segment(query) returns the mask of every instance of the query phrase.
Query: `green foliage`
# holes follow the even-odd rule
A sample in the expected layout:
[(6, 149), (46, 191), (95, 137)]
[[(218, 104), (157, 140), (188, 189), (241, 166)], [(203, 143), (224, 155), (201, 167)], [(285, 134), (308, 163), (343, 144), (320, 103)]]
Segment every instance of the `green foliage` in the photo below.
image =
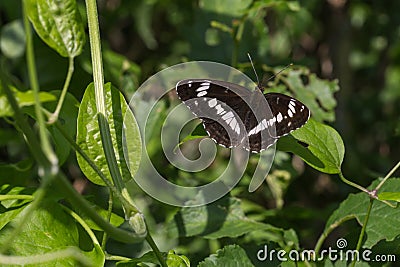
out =
[(317, 122), (311, 119), (305, 126), (293, 132), (292, 136), (306, 145), (304, 146), (295, 142), (289, 137), (281, 140), (278, 146), (280, 150), (293, 152), (299, 156), (308, 164), (314, 168), (322, 172), (331, 174), (340, 173), (341, 171), (341, 166), (344, 156), (344, 144), (339, 134), (332, 128), (326, 125)]
[[(6, 241), (10, 240), (10, 235), (14, 234), (13, 228), (15, 227), (24, 219), (24, 228), (13, 240), (12, 244), (8, 246), (7, 255), (31, 256), (42, 255), (42, 259), (38, 263), (42, 266), (52, 266), (56, 265), (69, 266), (75, 266), (77, 262), (88, 262), (92, 265), (100, 266), (104, 261), (104, 255), (98, 244), (94, 244), (91, 250), (87, 251), (83, 249), (75, 249), (73, 256), (67, 249), (72, 247), (76, 248), (80, 247), (78, 226), (72, 217), (64, 212), (56, 202), (49, 200), (44, 202), (30, 214), (30, 218), (27, 222), (24, 217), (26, 213), (26, 209), (19, 203), (15, 201), (12, 205), (7, 205), (9, 211), (3, 212), (1, 220), (1, 224), (6, 226), (1, 231), (0, 244), (4, 247)], [(59, 251), (59, 255), (54, 260), (49, 253)], [(33, 263), (38, 260), (33, 258), (30, 261), (28, 256), (25, 263)], [(12, 194), (17, 194), (14, 188)]]
[[(128, 107), (121, 93), (109, 83), (105, 85), (106, 93), (106, 109), (109, 115), (108, 120), (112, 133), (113, 145), (117, 159), (119, 165), (123, 174), (125, 181), (129, 181), (136, 172), (139, 165), (141, 154), (141, 141), (138, 127), (131, 111)], [(91, 83), (86, 90), (79, 108), (79, 112), (77, 122), (77, 143), (82, 149), (94, 162), (97, 166), (101, 166), (101, 172), (107, 175), (110, 181), (112, 181), (105, 154), (104, 155), (97, 116), (94, 87)], [(77, 153), (77, 158), (81, 169), (88, 179), (97, 184), (105, 185), (98, 175), (81, 155)], [(123, 134), (126, 139), (126, 146), (124, 149), (123, 138)]]
[(251, 262), (247, 256), (245, 251), (240, 247), (236, 245), (225, 246), (223, 249), (218, 250), (216, 254), (211, 255), (198, 265), (199, 267), (224, 266), (241, 266), (248, 267), (255, 266)]
[[(317, 254), (328, 248), (338, 248), (333, 239), (349, 241), (345, 249), (361, 251), (369, 249), (373, 254), (396, 256), (397, 262), (386, 262), (384, 266), (396, 266), (399, 256), (399, 224), (400, 178), (392, 178), (400, 163), (388, 172), (399, 158), (400, 100), (398, 17), (399, 3), (350, 1), (313, 1), (233, 0), (168, 1), (154, 0), (97, 2), (99, 6), (90, 6), (97, 1), (25, 0), (21, 1), (0, 1), (1, 19), (0, 28), (0, 265), (23, 266), (136, 266), (382, 266), (381, 262), (334, 260), (326, 256), (320, 261), (279, 261), (276, 252), (303, 252), (312, 248)], [(194, 172), (179, 169), (165, 155), (160, 138), (168, 113), (179, 103), (173, 91), (159, 100), (147, 119), (143, 115), (164, 83), (156, 86), (129, 104), (136, 107), (133, 114), (128, 103), (141, 84), (157, 71), (178, 63), (195, 60), (214, 61), (230, 65), (254, 77), (254, 72), (246, 56), (250, 51), (257, 73), (266, 72), (274, 77), (266, 83), (265, 93), (276, 92), (294, 96), (310, 108), (311, 118), (305, 126), (278, 140), (276, 157), (263, 185), (251, 194), (248, 189), (256, 169), (267, 164), (259, 155), (251, 155), (241, 180), (229, 194), (212, 203), (200, 206), (208, 196), (200, 194), (185, 207), (171, 207), (156, 201), (131, 179), (147, 179), (146, 166), (140, 165), (145, 144), (148, 158), (167, 182), (189, 187), (207, 184), (224, 171), (230, 159), (228, 149), (218, 148), (212, 164), (202, 171)], [(175, 153), (179, 149), (193, 161), (202, 155), (194, 147), (207, 135), (199, 121), (181, 131)], [(276, 254), (264, 261), (256, 257), (265, 246)], [(159, 184), (159, 195), (172, 194)], [(100, 25), (102, 39), (96, 40), (96, 29)], [(94, 53), (101, 41), (101, 54)], [(285, 66), (293, 62), (293, 66), (278, 73)], [(241, 158), (233, 163), (243, 165)]]
[[(400, 219), (400, 213), (398, 208), (394, 209), (383, 203), (378, 201), (376, 201), (373, 206), (368, 223), (366, 226), (366, 231), (367, 237), (363, 244), (363, 248), (371, 248), (381, 240), (392, 241), (398, 236), (396, 229)], [(329, 218), (325, 227), (325, 230), (341, 221), (346, 220), (354, 217), (360, 225), (363, 225), (367, 214), (365, 208), (369, 203), (369, 199), (367, 195), (363, 193), (358, 193), (356, 194), (350, 194), (349, 197), (342, 202), (339, 207)], [(381, 190), (399, 192), (400, 190), (400, 179), (396, 178), (392, 178), (385, 183)], [(377, 181), (370, 187), (372, 188), (377, 185)]]
[(84, 29), (78, 9), (75, 0), (61, 1), (45, 1), (25, 0), (24, 2), (27, 8), (29, 18), (35, 29), (38, 34), (46, 44), (58, 52), (62, 57), (74, 57), (80, 54), (85, 41), (85, 36)]
[[(34, 103), (34, 95), (32, 91), (33, 90), (27, 90), (29, 91), (22, 92), (13, 87), (12, 87), (15, 97), (20, 107), (29, 106), (33, 105)], [(9, 117), (13, 115), (13, 111), (7, 100), (6, 96), (2, 93), (0, 96), (0, 117)], [(40, 101), (42, 102), (55, 101), (56, 99), (52, 94), (45, 92), (40, 92), (39, 97)]]

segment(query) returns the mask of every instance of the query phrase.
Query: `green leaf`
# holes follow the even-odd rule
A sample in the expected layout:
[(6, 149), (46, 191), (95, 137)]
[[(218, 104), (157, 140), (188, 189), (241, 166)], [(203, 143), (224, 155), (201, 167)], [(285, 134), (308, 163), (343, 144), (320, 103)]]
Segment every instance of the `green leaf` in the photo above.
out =
[(285, 230), (266, 224), (252, 220), (246, 217), (241, 207), (241, 202), (239, 199), (230, 197), (224, 197), (217, 201), (205, 206), (193, 207), (187, 207), (183, 208), (174, 216), (174, 220), (169, 222), (167, 225), (168, 234), (173, 238), (180, 237), (189, 237), (199, 235), (209, 239), (216, 239), (224, 237), (237, 237), (253, 231), (260, 231), (269, 236), (269, 240), (277, 241), (283, 248), (285, 245)]
[(25, 50), (26, 41), (25, 34), (22, 21), (20, 20), (15, 20), (2, 26), (0, 38), (0, 47), (2, 52), (6, 57), (11, 58), (16, 58), (20, 57), (24, 54)]
[(48, 0), (44, 1), (32, 0), (25, 0), (25, 4), (27, 5), (28, 16), (36, 31), (41, 38), (45, 43), (64, 57), (74, 57), (80, 54), (85, 41), (85, 33), (83, 24), (75, 0)]
[(190, 267), (190, 262), (188, 258), (186, 256), (182, 255), (178, 255), (172, 250), (171, 249), (168, 253), (168, 254), (166, 262), (168, 266), (169, 267)]
[[(7, 251), (7, 255), (22, 256), (26, 256), (43, 255), (39, 263), (29, 265), (31, 266), (76, 266), (76, 257), (66, 254), (65, 257), (60, 256), (55, 260), (48, 261), (45, 253), (57, 252), (67, 248), (73, 248), (77, 250), (78, 257), (83, 258), (91, 263), (91, 266), (103, 266), (105, 258), (103, 253), (97, 244), (92, 251), (87, 252), (79, 248), (79, 232), (76, 224), (74, 220), (60, 208), (59, 204), (48, 200), (40, 204), (38, 209), (33, 210), (28, 220), (23, 223), (19, 233), (14, 238)], [(7, 240), (13, 232), (13, 228), (17, 225), (24, 216), (26, 209), (24, 209), (18, 216), (0, 231), (0, 244), (4, 245), (5, 240)]]
[[(134, 116), (121, 93), (109, 83), (104, 86), (105, 91), (106, 109), (115, 155), (124, 180), (129, 181), (136, 172), (139, 166), (141, 155), (141, 142), (139, 129)], [(91, 83), (87, 88), (85, 92), (79, 109), (77, 125), (77, 143), (84, 151), (96, 164), (107, 177), (112, 181), (103, 149), (97, 117), (94, 87)], [(94, 183), (104, 186), (104, 183), (84, 159), (77, 153), (77, 158), (79, 166), (88, 179)], [(125, 126), (124, 133), (126, 141), (125, 153), (124, 155), (123, 128)]]
[(216, 254), (211, 255), (202, 262), (199, 263), (198, 267), (205, 267), (234, 266), (249, 267), (254, 266), (248, 257), (245, 251), (240, 246), (236, 245), (228, 245), (222, 249), (218, 250)]
[[(393, 208), (379, 201), (374, 201), (367, 226), (366, 227), (366, 235), (367, 237), (363, 245), (364, 248), (371, 248), (381, 240), (392, 241), (400, 234), (400, 231), (398, 225), (400, 225), (400, 207)], [(356, 194), (350, 194), (348, 198), (341, 203), (339, 207), (331, 216), (326, 223), (325, 230), (333, 225), (337, 224), (343, 220), (355, 218), (361, 226), (364, 222), (370, 199), (366, 193), (361, 192)], [(400, 178), (391, 178), (386, 181), (386, 183), (382, 186), (381, 191), (395, 191), (400, 192)], [(370, 187), (371, 188), (375, 188), (380, 181), (374, 181)]]
[(400, 192), (383, 192), (378, 194), (378, 199), (381, 200), (389, 200), (393, 201), (400, 202)]
[(237, 17), (241, 16), (245, 14), (246, 10), (250, 5), (253, 2), (250, 0), (202, 0), (199, 2), (199, 6), (203, 9), (207, 11), (225, 15)]
[[(25, 204), (29, 203), (32, 200), (20, 200), (16, 198), (14, 199), (4, 200), (0, 202), (2, 208), (0, 215), (0, 230), (12, 220), (25, 208)], [(5, 184), (0, 187), (0, 195), (6, 195), (10, 196), (17, 195), (31, 195), (34, 191), (31, 189), (27, 189), (23, 187), (13, 187), (7, 184)]]
[[(23, 92), (18, 90), (14, 87), (10, 86), (10, 87), (13, 92), (19, 106), (22, 107), (34, 105), (35, 101), (34, 99), (34, 95), (32, 90), (30, 90)], [(8, 102), (6, 95), (2, 94), (0, 96), (0, 117), (8, 117), (13, 115), (13, 111), (11, 107)], [(55, 101), (56, 97), (53, 95), (49, 93), (45, 92), (40, 92), (39, 94), (39, 98), (40, 102), (44, 102)]]
[[(310, 119), (303, 127), (291, 133), (294, 138), (287, 136), (279, 140), (277, 148), (282, 151), (291, 152), (299, 156), (308, 164), (312, 167), (324, 173), (335, 174), (340, 172), (345, 150), (343, 142), (340, 136), (333, 128)], [(294, 140), (295, 138), (303, 143), (308, 147), (305, 147)]]

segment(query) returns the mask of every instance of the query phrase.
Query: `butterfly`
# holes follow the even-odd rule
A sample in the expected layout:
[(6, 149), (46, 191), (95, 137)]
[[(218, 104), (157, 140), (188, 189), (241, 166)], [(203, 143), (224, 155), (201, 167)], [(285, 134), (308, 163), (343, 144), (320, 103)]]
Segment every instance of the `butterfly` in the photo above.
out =
[(258, 86), (256, 90), (251, 90), (238, 84), (223, 81), (208, 79), (186, 79), (178, 82), (175, 87), (177, 94), (180, 99), (191, 111), (196, 116), (202, 120), (205, 129), (210, 138), (220, 145), (228, 148), (237, 147), (242, 147), (251, 152), (258, 153), (266, 149), (275, 143), (278, 139), (303, 126), (308, 120), (310, 116), (310, 111), (303, 103), (296, 99), (286, 95), (278, 93), (269, 93), (263, 94), (262, 86)]

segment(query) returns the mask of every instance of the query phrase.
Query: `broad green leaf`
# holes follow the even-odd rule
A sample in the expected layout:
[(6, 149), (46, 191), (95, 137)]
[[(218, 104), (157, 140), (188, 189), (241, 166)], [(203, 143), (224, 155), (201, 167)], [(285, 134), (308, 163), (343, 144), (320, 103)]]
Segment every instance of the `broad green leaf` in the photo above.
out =
[[(366, 227), (366, 239), (363, 245), (364, 248), (371, 248), (381, 240), (391, 241), (400, 235), (400, 230), (398, 226), (400, 223), (400, 207), (393, 208), (375, 199), (371, 212), (368, 223)], [(337, 210), (330, 217), (326, 224), (325, 229), (327, 229), (333, 225), (338, 223), (343, 220), (348, 219), (355, 218), (361, 226), (364, 222), (370, 199), (367, 194), (361, 192), (356, 194), (350, 194), (348, 198), (342, 202)], [(379, 191), (384, 191), (400, 192), (400, 178), (389, 178)], [(380, 181), (375, 181), (369, 188), (374, 188)]]
[(400, 192), (382, 192), (378, 194), (378, 199), (381, 200), (389, 200), (393, 201), (400, 202)]
[(174, 220), (169, 222), (167, 225), (167, 230), (170, 236), (174, 238), (179, 237), (187, 237), (199, 235), (209, 239), (216, 239), (224, 237), (236, 237), (255, 231), (259, 231), (268, 236), (269, 240), (277, 242), (284, 248), (286, 244), (284, 230), (273, 226), (252, 220), (246, 217), (241, 207), (241, 202), (239, 199), (230, 197), (223, 197), (222, 199), (205, 206), (186, 208), (188, 207), (183, 208), (174, 216)]
[(338, 173), (340, 172), (345, 150), (343, 142), (339, 134), (334, 129), (329, 126), (319, 123), (311, 119), (305, 125), (291, 134), (292, 136), (306, 145), (306, 147), (297, 142), (292, 137), (287, 136), (279, 140), (277, 148), (282, 151), (292, 152), (299, 156), (308, 164), (312, 167), (322, 172), (332, 174)]
[[(0, 230), (18, 215), (24, 208), (27, 203), (32, 201), (28, 199), (24, 200), (12, 199), (0, 201), (1, 206), (6, 210), (2, 210), (0, 214)], [(6, 195), (10, 196), (17, 195), (31, 195), (34, 191), (31, 189), (27, 189), (23, 187), (13, 187), (7, 184), (3, 184), (0, 188), (0, 195)]]
[[(76, 266), (76, 256), (72, 257), (71, 254), (65, 254), (65, 258), (61, 255), (54, 260), (48, 261), (46, 258), (46, 253), (61, 251), (67, 248), (74, 248), (79, 257), (83, 258), (87, 261), (91, 262), (91, 266), (103, 266), (105, 258), (103, 253), (99, 246), (95, 245), (92, 251), (87, 252), (79, 248), (80, 241), (79, 232), (76, 224), (72, 217), (65, 213), (56, 202), (50, 201), (44, 201), (37, 209), (33, 210), (28, 219), (23, 223), (19, 233), (13, 239), (11, 244), (9, 244), (8, 255), (21, 256), (26, 256), (43, 255), (39, 263), (29, 265), (31, 266)], [(18, 224), (27, 210), (25, 208), (18, 216), (0, 231), (0, 244), (4, 245), (5, 240), (7, 240), (13, 232), (13, 228)]]
[[(129, 181), (136, 172), (139, 165), (141, 154), (141, 142), (139, 130), (136, 121), (123, 96), (120, 92), (109, 83), (104, 86), (105, 91), (106, 109), (115, 155), (124, 180)], [(77, 125), (77, 143), (96, 164), (107, 177), (112, 181), (103, 149), (97, 117), (94, 88), (92, 83), (87, 88), (85, 92), (79, 109)], [(85, 160), (77, 153), (78, 163), (81, 169), (88, 179), (97, 184), (104, 185), (103, 182)], [(123, 126), (126, 141), (126, 145), (125, 149), (127, 153), (124, 156), (123, 139)], [(126, 160), (125, 156), (129, 157)]]
[(214, 254), (211, 255), (203, 261), (199, 263), (198, 267), (210, 267), (231, 266), (250, 267), (254, 266), (244, 250), (240, 246), (236, 245), (229, 245), (219, 250)]
[(25, 4), (27, 5), (28, 16), (36, 31), (41, 38), (45, 43), (64, 57), (74, 57), (80, 54), (85, 41), (85, 33), (83, 24), (75, 0), (45, 0), (25, 0)]
[(190, 267), (190, 262), (188, 258), (186, 256), (182, 255), (178, 255), (172, 250), (168, 252), (166, 263), (167, 263), (168, 267)]
[[(14, 96), (16, 99), (19, 106), (21, 107), (34, 105), (34, 95), (32, 90), (30, 90), (23, 92), (18, 90), (14, 87), (10, 86), (11, 90), (14, 92)], [(13, 111), (7, 99), (6, 95), (2, 94), (0, 96), (0, 117), (6, 117), (11, 116), (13, 115)], [(42, 102), (46, 102), (53, 101), (57, 100), (55, 96), (49, 93), (45, 92), (40, 92), (39, 95), (39, 100)]]
[(21, 20), (15, 20), (2, 26), (0, 37), (0, 45), (1, 51), (6, 57), (11, 58), (16, 58), (20, 57), (24, 54), (26, 41), (23, 25)]
[(249, 0), (242, 1), (244, 0), (202, 0), (199, 2), (199, 6), (203, 9), (207, 11), (230, 16), (234, 16), (235, 17), (244, 15), (246, 11), (246, 8), (253, 2)]

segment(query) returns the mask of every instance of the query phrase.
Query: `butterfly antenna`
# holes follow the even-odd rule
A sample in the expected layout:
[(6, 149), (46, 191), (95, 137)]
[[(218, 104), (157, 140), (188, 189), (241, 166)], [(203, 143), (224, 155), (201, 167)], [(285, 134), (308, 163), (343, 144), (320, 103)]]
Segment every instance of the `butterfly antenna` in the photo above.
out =
[(282, 69), (278, 72), (269, 78), (266, 82), (270, 81), (271, 80), (277, 76), (288, 68), (293, 66), (293, 63), (291, 63), (289, 64)]
[(260, 89), (260, 87), (261, 85), (256, 71), (251, 57), (249, 53), (247, 53), (247, 55), (249, 59), (254, 72), (257, 80), (257, 84)]

